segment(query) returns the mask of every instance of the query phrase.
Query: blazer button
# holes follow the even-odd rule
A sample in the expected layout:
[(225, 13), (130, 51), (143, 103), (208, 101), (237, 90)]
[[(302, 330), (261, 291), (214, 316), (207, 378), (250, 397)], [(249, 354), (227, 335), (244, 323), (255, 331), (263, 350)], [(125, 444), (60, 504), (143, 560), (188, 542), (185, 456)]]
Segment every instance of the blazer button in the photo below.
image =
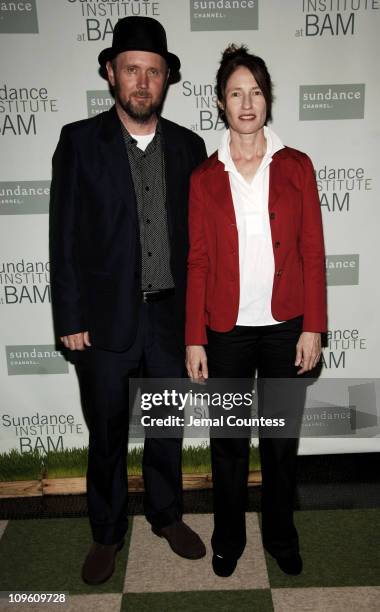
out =
[(273, 212), (271, 212), (270, 215), (269, 214), (271, 220), (275, 219), (275, 213)]
[(276, 247), (274, 248), (278, 248), (280, 245), (280, 241), (276, 241), (274, 246)]
[(283, 269), (279, 269), (276, 274), (277, 277), (280, 277), (281, 276), (283, 271), (281, 270)]

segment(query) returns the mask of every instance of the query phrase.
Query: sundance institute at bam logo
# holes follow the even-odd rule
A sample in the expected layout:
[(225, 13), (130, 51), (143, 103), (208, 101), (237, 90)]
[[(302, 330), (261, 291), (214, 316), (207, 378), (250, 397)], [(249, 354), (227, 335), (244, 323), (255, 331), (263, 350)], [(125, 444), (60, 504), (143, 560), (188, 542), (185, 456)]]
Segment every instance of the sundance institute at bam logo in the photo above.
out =
[(378, 0), (302, 0), (302, 7), (299, 1), (299, 6), (304, 16), (303, 27), (297, 27), (295, 37), (321, 37), (353, 36), (358, 33), (358, 29), (357, 25), (364, 15), (367, 14), (367, 22), (364, 21), (363, 27), (367, 27), (370, 19), (376, 18), (374, 11), (378, 11), (380, 7)]
[(330, 120), (353, 119), (364, 119), (364, 113), (365, 89), (365, 84), (334, 84), (330, 85), (301, 85), (299, 95), (299, 118), (301, 121), (312, 120)]
[(64, 374), (68, 373), (68, 363), (64, 358), (61, 352), (56, 350), (55, 345), (13, 345), (11, 346), (6, 346), (6, 355), (8, 371), (8, 375), (52, 374)]
[(0, 3), (0, 33), (38, 33), (38, 22), (37, 15), (36, 0), (18, 0), (14, 1), (6, 0), (2, 0)]
[(6, 83), (0, 83), (0, 135), (16, 136), (27, 135), (36, 136), (38, 129), (38, 118), (49, 113), (58, 112), (57, 103), (57, 99), (50, 98), (49, 93), (47, 88), (42, 86), (13, 87)]
[[(103, 41), (112, 36), (114, 27), (118, 20), (131, 16), (138, 16), (159, 18), (160, 14), (160, 0), (65, 0), (68, 4), (74, 7), (78, 11), (75, 23), (84, 29), (77, 31), (76, 38), (77, 42)], [(60, 0), (62, 4), (64, 0)]]
[(239, 30), (258, 30), (258, 0), (190, 0), (190, 19), (192, 31), (216, 31)]

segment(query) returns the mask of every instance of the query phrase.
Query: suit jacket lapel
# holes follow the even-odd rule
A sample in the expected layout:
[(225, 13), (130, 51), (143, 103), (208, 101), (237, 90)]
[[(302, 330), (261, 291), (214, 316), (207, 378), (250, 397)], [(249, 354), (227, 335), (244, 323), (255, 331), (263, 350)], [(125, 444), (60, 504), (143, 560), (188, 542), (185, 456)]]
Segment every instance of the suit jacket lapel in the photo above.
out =
[(162, 131), (164, 152), (165, 166), (166, 192), (167, 218), (170, 239), (172, 238), (175, 224), (176, 209), (175, 208), (175, 195), (178, 189), (180, 183), (179, 178), (182, 174), (181, 163), (181, 159), (176, 141), (171, 132), (170, 125), (161, 117), (160, 122)]
[[(215, 153), (214, 166), (214, 173), (209, 184), (209, 188), (212, 196), (217, 205), (218, 209), (224, 212), (227, 216), (232, 224), (236, 224), (236, 220), (233, 203), (228, 174), (224, 169), (224, 165), (217, 159), (217, 153)], [(269, 186), (269, 200), (268, 204), (269, 214), (275, 208), (283, 190), (284, 184), (284, 179), (281, 169), (282, 165), (281, 162), (286, 154), (286, 148), (280, 150), (279, 154), (275, 154), (270, 165)]]
[(137, 225), (137, 208), (134, 187), (126, 149), (123, 139), (120, 123), (115, 107), (112, 107), (108, 112), (104, 113), (100, 130), (100, 153), (104, 167), (108, 170), (111, 180), (111, 188), (115, 190), (121, 197), (128, 207), (129, 212)]
[[(232, 225), (236, 226), (236, 219), (230, 185), (229, 174), (224, 169), (224, 164), (222, 163), (215, 157), (215, 165), (214, 174), (210, 182), (210, 190), (212, 197), (216, 203), (217, 208), (227, 216), (231, 224)], [(214, 156), (218, 156), (216, 152)]]
[(280, 196), (282, 192), (283, 185), (283, 181), (281, 169), (281, 160), (283, 156), (282, 152), (287, 149), (281, 149), (278, 153), (274, 155), (271, 163), (269, 167), (269, 201), (268, 205), (269, 213), (274, 209)]

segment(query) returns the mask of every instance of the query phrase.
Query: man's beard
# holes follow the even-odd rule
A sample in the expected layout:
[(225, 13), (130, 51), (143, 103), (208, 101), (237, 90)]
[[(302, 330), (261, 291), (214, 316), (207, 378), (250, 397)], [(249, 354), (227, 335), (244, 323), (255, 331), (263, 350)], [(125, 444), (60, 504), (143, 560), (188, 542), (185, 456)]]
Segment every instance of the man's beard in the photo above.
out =
[[(160, 108), (162, 103), (162, 99), (161, 99), (154, 103), (152, 101), (147, 105), (142, 105), (134, 101), (132, 96), (127, 100), (122, 100), (118, 94), (118, 92), (115, 92), (118, 101), (120, 105), (129, 117), (138, 123), (143, 124), (149, 122), (152, 117), (157, 114)], [(146, 96), (147, 98), (150, 96)]]

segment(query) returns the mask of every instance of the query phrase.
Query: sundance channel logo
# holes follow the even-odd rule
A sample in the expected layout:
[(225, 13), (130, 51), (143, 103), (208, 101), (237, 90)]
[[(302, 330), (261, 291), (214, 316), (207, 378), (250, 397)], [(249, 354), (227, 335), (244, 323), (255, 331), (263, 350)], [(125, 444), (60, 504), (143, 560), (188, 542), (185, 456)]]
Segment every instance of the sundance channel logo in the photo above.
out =
[(326, 270), (327, 284), (331, 286), (348, 285), (359, 285), (359, 254), (348, 254), (346, 255), (332, 255), (326, 256)]
[(37, 15), (36, 0), (19, 0), (15, 1), (5, 0), (0, 1), (0, 33), (22, 34), (27, 33), (38, 33), (38, 20)]
[(55, 345), (13, 345), (11, 346), (6, 346), (6, 355), (8, 371), (8, 375), (61, 374), (68, 374), (68, 363), (64, 358), (61, 352), (56, 350)]
[[(356, 379), (354, 384), (354, 379), (319, 379), (310, 387), (303, 416), (301, 437), (327, 437), (331, 436), (362, 437), (373, 437), (379, 434), (379, 380)], [(325, 396), (325, 401), (321, 400), (318, 396)]]
[(254, 30), (258, 30), (258, 0), (190, 0), (190, 11), (191, 31), (203, 31)]
[(48, 213), (49, 207), (50, 181), (27, 181), (11, 182), (0, 182), (0, 215), (33, 214), (41, 214)]
[(92, 117), (110, 109), (114, 105), (114, 100), (112, 96), (108, 90), (90, 90), (86, 92), (87, 98), (87, 105), (88, 117)]
[(333, 120), (364, 119), (365, 84), (333, 84), (331, 85), (301, 85), (299, 96), (299, 121), (322, 120)]

